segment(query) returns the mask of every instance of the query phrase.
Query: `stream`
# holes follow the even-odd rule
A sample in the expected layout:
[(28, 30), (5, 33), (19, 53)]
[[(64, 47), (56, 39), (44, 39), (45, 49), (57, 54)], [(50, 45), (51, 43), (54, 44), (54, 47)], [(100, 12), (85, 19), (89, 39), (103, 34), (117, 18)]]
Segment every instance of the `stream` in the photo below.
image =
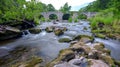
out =
[[(35, 52), (36, 55), (42, 57), (44, 61), (43, 60), (43, 65), (51, 61), (57, 57), (59, 53), (60, 50), (67, 48), (70, 46), (70, 43), (59, 43), (58, 40), (59, 38), (64, 37), (68, 37), (72, 39), (74, 36), (82, 34), (92, 36), (92, 35), (89, 23), (88, 21), (81, 21), (78, 23), (62, 23), (54, 24), (49, 22), (41, 23), (42, 24), (36, 27), (39, 28), (43, 29), (41, 33), (37, 34), (32, 34), (28, 32), (30, 31), (26, 31), (29, 33), (26, 35), (24, 34), (21, 38), (8, 40), (4, 41), (1, 41), (0, 44), (0, 57), (7, 55), (9, 55), (9, 51), (13, 50), (15, 47), (23, 45), (28, 45), (26, 46), (32, 47), (38, 49)], [(111, 51), (111, 55), (114, 59), (119, 60), (120, 60), (120, 42), (115, 40), (110, 39), (106, 40), (105, 39), (95, 38), (95, 41), (104, 43), (106, 48), (110, 49)], [(64, 35), (60, 36), (58, 36), (54, 35), (53, 31), (52, 33), (47, 33), (44, 29), (49, 26), (56, 26), (67, 27), (68, 29), (69, 30), (65, 32)], [(87, 30), (84, 30), (84, 28), (87, 28)]]

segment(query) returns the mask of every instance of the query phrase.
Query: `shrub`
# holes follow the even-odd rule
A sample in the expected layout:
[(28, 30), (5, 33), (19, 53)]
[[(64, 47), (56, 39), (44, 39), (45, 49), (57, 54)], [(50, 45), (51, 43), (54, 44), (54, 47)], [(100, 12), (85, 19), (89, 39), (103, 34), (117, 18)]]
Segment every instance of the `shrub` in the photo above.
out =
[(79, 14), (78, 19), (87, 19), (87, 16), (83, 14)]
[(78, 21), (77, 17), (74, 21), (74, 22), (78, 22)]
[(67, 20), (70, 22), (72, 22), (72, 18), (71, 17)]
[(40, 20), (43, 22), (45, 22), (45, 18), (42, 17)]

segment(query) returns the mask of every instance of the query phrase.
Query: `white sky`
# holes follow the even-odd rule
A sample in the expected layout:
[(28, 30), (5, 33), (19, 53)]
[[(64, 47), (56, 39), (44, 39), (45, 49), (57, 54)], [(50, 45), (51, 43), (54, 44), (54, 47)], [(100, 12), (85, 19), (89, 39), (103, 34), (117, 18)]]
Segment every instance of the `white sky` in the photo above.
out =
[(67, 1), (69, 5), (72, 6), (72, 10), (71, 8), (72, 11), (77, 10), (81, 9), (80, 8), (85, 6), (89, 3), (94, 1), (96, 0), (39, 0), (42, 2), (46, 4), (50, 4), (51, 3), (56, 9), (60, 9), (61, 5), (62, 7)]

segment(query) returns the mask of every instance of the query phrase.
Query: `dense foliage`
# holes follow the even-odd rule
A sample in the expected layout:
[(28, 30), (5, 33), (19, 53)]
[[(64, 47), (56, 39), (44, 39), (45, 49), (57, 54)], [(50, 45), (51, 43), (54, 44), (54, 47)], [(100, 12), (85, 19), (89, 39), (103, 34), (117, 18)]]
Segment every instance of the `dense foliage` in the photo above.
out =
[[(82, 8), (79, 12), (81, 13), (82, 12), (98, 12), (97, 15), (89, 19), (91, 22), (92, 31), (95, 33), (101, 33), (106, 35), (110, 37), (112, 36), (116, 36), (117, 34), (117, 38), (120, 33), (119, 31), (120, 29), (120, 0), (97, 0), (91, 3), (86, 7)], [(101, 25), (102, 22), (102, 27)]]
[(60, 12), (61, 11), (64, 13), (69, 13), (70, 9), (71, 11), (71, 6), (68, 5), (68, 3), (65, 3), (63, 7), (60, 8)]
[(42, 12), (51, 11), (55, 11), (55, 8), (50, 4), (47, 5), (43, 3), (33, 0), (29, 1), (23, 0), (0, 0), (0, 16), (1, 20), (0, 18), (0, 24), (11, 24), (9, 25), (19, 24), (23, 22), (29, 22), (27, 23), (32, 22), (33, 22), (38, 24), (39, 22), (39, 20), (40, 14), (38, 13)]

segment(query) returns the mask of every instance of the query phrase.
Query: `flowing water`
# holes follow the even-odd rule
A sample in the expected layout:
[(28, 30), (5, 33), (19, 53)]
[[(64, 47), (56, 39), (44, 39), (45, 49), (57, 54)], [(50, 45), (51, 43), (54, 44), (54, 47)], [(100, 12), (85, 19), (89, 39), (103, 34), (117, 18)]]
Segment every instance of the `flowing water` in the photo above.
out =
[[(28, 30), (24, 32), (23, 31), (23, 36), (21, 38), (17, 39), (13, 39), (5, 41), (0, 42), (0, 57), (4, 56), (9, 54), (9, 51), (13, 50), (15, 47), (23, 45), (25, 45), (38, 49), (35, 52), (35, 54), (43, 58), (44, 62), (44, 64), (45, 64), (51, 61), (57, 57), (59, 53), (59, 51), (63, 49), (68, 48), (70, 44), (68, 43), (59, 43), (58, 40), (59, 38), (64, 37), (68, 37), (72, 39), (75, 36), (80, 34), (83, 35), (81, 34), (92, 36), (92, 35), (89, 23), (88, 21), (81, 21), (78, 23), (61, 23), (55, 24), (48, 22), (50, 23), (45, 22), (47, 23), (43, 23), (40, 25), (36, 27), (39, 28), (43, 29), (41, 33), (37, 34), (33, 34), (29, 33), (29, 31)], [(112, 51), (111, 56), (116, 59), (119, 60), (120, 60), (120, 51), (119, 53), (120, 49), (119, 50), (120, 46), (120, 42), (113, 40), (107, 40), (96, 38), (95, 37), (95, 41), (102, 42), (105, 44), (106, 48), (110, 49)], [(64, 35), (57, 37), (59, 36), (54, 35), (53, 31), (52, 33), (48, 33), (43, 30), (47, 27), (49, 26), (58, 26), (67, 27), (68, 29), (69, 30), (65, 32)], [(84, 28), (87, 28), (87, 30), (84, 30)], [(25, 34), (26, 33), (28, 34)]]

